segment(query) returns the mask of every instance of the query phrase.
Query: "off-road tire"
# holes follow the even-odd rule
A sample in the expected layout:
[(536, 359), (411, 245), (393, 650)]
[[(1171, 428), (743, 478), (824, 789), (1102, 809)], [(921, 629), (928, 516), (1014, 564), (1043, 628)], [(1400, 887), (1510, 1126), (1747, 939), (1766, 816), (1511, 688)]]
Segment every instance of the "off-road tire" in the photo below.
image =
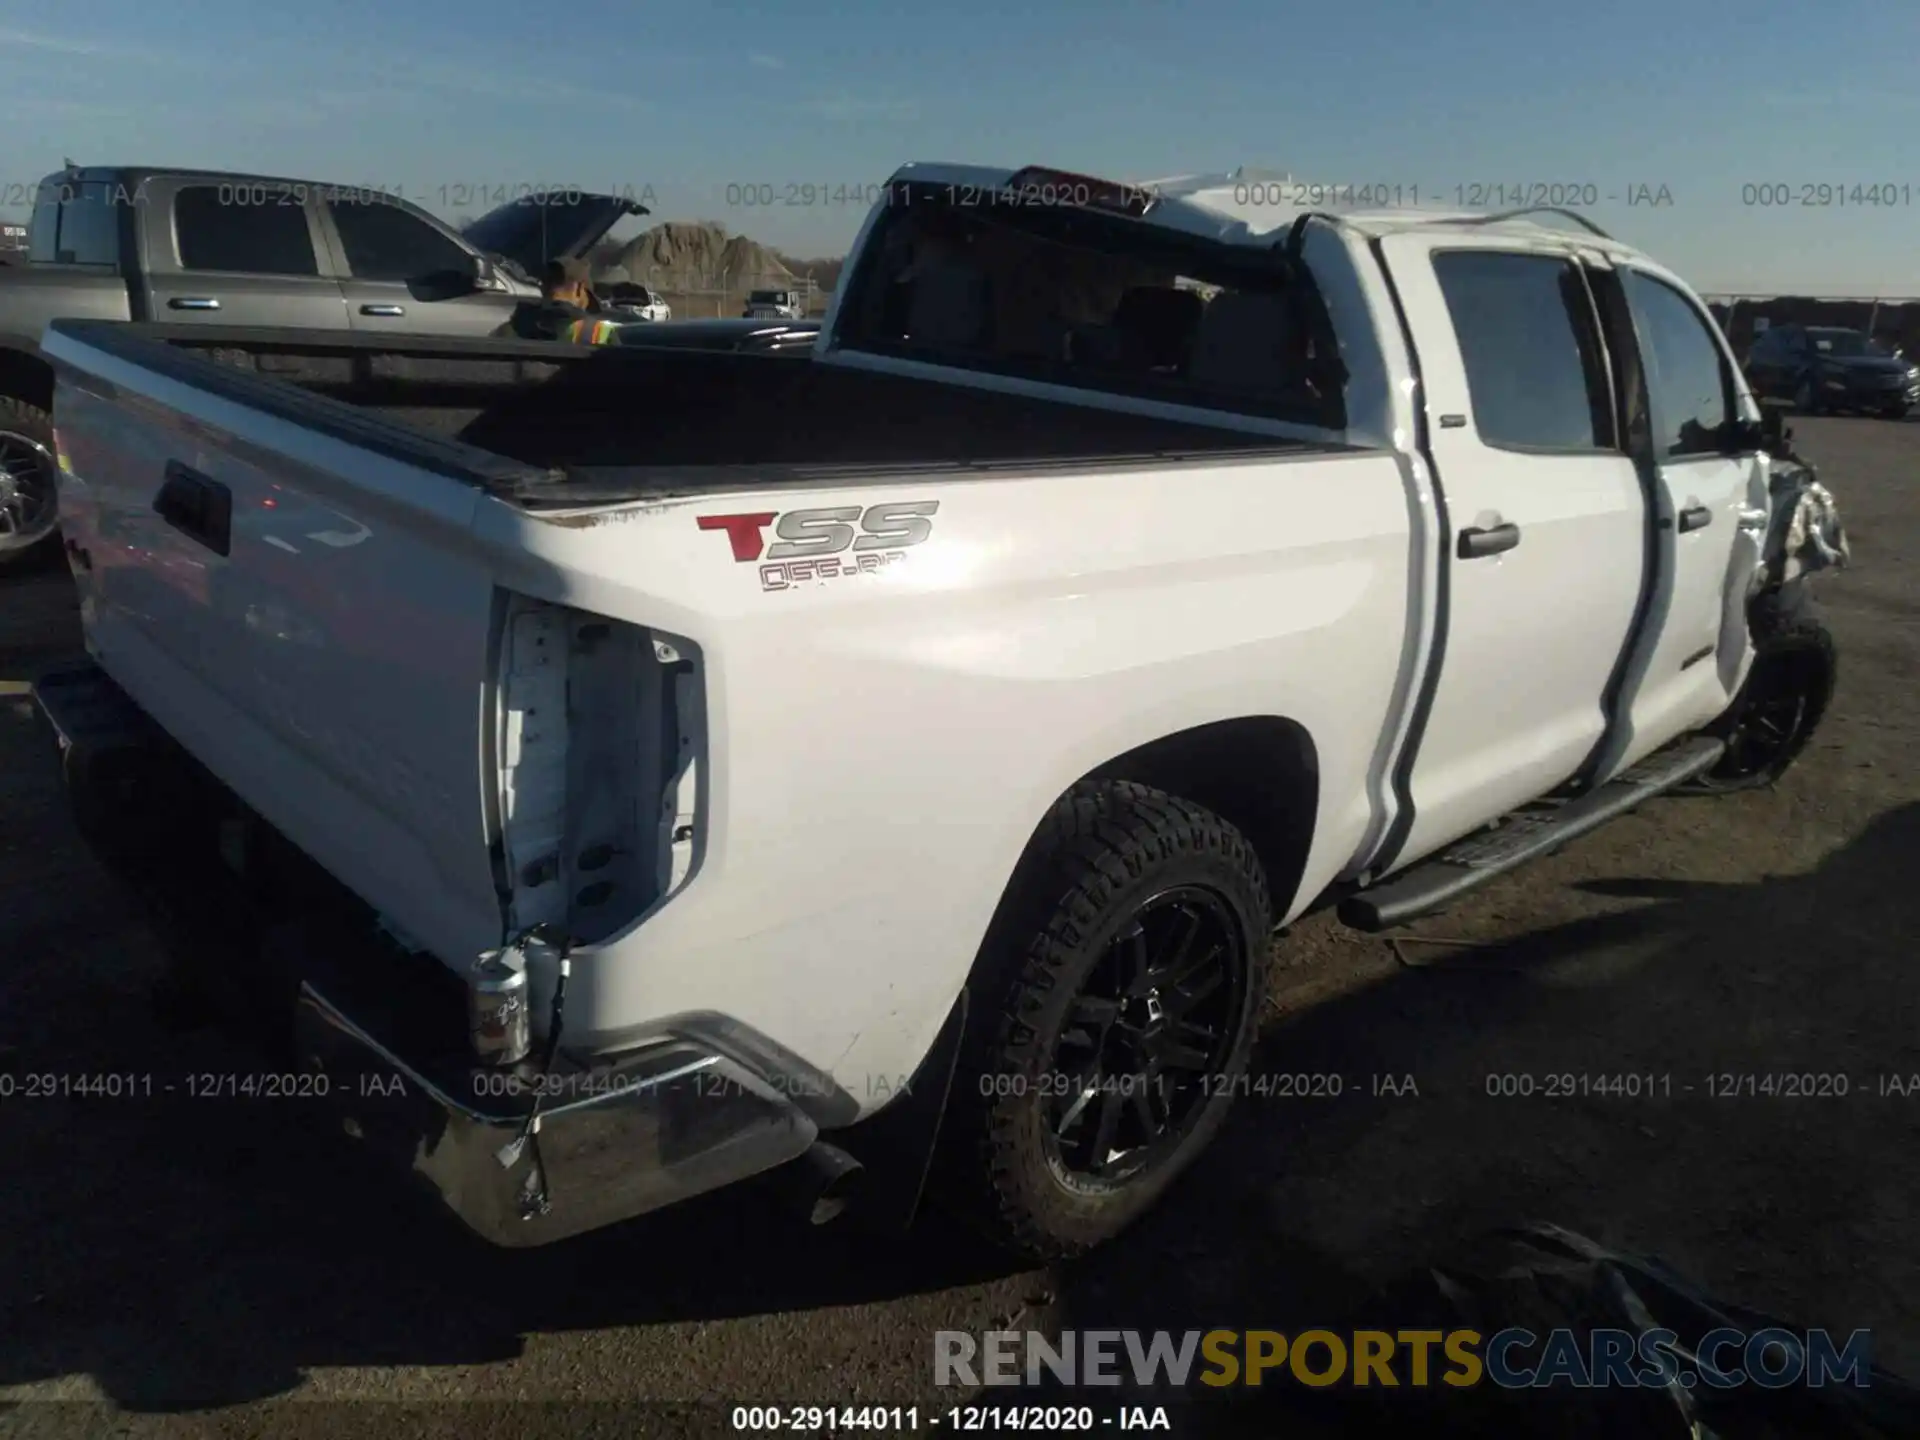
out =
[[(977, 1017), (962, 1048), (943, 1146), (943, 1161), (952, 1179), (940, 1189), (989, 1240), (1020, 1257), (1042, 1262), (1081, 1254), (1116, 1235), (1146, 1211), (1213, 1138), (1225, 1117), (1237, 1078), (1245, 1072), (1265, 999), (1272, 912), (1266, 878), (1252, 847), (1238, 830), (1198, 805), (1131, 782), (1085, 782), (1058, 801), (1027, 854), (973, 973)], [(1068, 1188), (1049, 1165), (1040, 1083), (1080, 989), (1144, 904), (1178, 887), (1196, 887), (1220, 901), (1241, 931), (1244, 965), (1220, 1074), (1211, 1078), (1184, 1134), (1150, 1167), (1107, 1188)]]
[[(41, 446), (51, 453), (55, 447), (51, 416), (44, 410), (11, 396), (0, 396), (0, 432), (12, 432)], [(20, 544), (0, 530), (0, 573), (29, 568), (45, 561), (59, 543), (60, 532), (57, 522), (43, 535), (27, 544)], [(55, 483), (49, 475), (46, 483)]]
[[(1788, 771), (1809, 743), (1828, 710), (1837, 680), (1837, 646), (1802, 584), (1796, 583), (1784, 594), (1762, 604), (1755, 616), (1755, 656), (1745, 681), (1730, 708), (1707, 732), (1729, 741), (1729, 754), (1689, 788), (1706, 793), (1728, 793), (1771, 787)], [(1739, 765), (1734, 748), (1758, 698), (1782, 685), (1805, 702), (1786, 743), (1774, 749), (1762, 766)]]

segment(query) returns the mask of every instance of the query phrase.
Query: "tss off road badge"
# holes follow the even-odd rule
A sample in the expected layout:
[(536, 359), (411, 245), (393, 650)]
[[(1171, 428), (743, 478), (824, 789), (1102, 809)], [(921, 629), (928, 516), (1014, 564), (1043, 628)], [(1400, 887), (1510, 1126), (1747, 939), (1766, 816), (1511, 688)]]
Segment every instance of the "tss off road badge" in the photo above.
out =
[[(938, 500), (795, 510), (697, 516), (700, 530), (726, 532), (736, 563), (758, 563), (762, 590), (781, 590), (879, 572), (906, 559), (908, 550), (928, 540)], [(764, 539), (769, 526), (777, 538), (770, 546)]]

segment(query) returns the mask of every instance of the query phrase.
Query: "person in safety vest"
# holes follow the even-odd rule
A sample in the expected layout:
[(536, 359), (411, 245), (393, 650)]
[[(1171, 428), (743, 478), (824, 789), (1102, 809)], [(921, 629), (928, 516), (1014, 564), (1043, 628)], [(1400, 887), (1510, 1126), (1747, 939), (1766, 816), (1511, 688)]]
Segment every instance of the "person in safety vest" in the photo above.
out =
[(600, 303), (590, 288), (588, 266), (577, 260), (550, 262), (543, 277), (542, 300), (520, 304), (510, 319), (494, 333), (499, 337), (554, 340), (586, 344), (600, 344), (609, 342), (621, 326), (602, 313)]

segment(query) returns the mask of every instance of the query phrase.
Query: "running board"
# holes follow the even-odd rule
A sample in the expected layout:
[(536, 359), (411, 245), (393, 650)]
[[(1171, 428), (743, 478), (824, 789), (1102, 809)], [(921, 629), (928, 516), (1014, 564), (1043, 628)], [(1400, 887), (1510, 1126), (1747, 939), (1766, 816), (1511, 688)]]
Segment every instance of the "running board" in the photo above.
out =
[(1460, 840), (1430, 858), (1342, 900), (1336, 912), (1342, 924), (1373, 933), (1393, 928), (1434, 912), (1495, 877), (1545, 855), (1711, 768), (1725, 751), (1722, 740), (1697, 736), (1667, 747), (1589, 793), (1570, 800), (1537, 802), (1512, 813), (1492, 827)]

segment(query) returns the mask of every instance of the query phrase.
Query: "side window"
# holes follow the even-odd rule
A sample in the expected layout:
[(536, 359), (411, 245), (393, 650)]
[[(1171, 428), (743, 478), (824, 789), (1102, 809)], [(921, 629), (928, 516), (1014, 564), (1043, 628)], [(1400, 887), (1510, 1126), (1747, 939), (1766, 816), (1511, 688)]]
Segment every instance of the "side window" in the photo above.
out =
[(1612, 406), (1591, 300), (1575, 264), (1553, 256), (1481, 251), (1457, 251), (1435, 255), (1433, 263), (1460, 345), (1478, 432), (1487, 444), (1507, 448), (1586, 451), (1615, 448)]
[(193, 185), (179, 189), (174, 202), (175, 240), (180, 263), (185, 270), (291, 276), (315, 276), (319, 273), (305, 209), (299, 204), (281, 203), (270, 197), (263, 203), (246, 203), (248, 186)]
[(468, 252), (426, 222), (389, 203), (375, 202), (332, 202), (330, 209), (353, 277), (363, 280), (404, 282), (447, 270), (468, 270), (472, 263)]
[(1656, 453), (1668, 457), (1720, 453), (1734, 415), (1733, 394), (1721, 349), (1698, 310), (1678, 291), (1666, 283), (1630, 269), (1624, 272), (1624, 283), (1644, 352), (1654, 417)]

